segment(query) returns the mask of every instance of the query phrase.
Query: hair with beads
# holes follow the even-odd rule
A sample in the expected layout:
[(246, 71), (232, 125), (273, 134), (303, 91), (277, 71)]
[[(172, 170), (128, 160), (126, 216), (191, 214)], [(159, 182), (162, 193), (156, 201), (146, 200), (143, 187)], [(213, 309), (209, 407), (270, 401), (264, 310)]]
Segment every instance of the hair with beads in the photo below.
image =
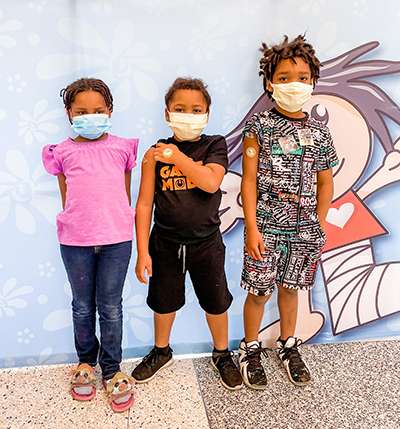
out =
[(206, 88), (208, 88), (201, 79), (195, 78), (186, 78), (178, 77), (173, 83), (166, 93), (165, 98), (165, 102), (167, 109), (168, 109), (171, 102), (175, 94), (179, 90), (194, 90), (198, 91), (202, 94), (207, 105), (207, 112), (211, 104), (211, 98)]
[(111, 113), (113, 109), (113, 98), (109, 88), (102, 80), (94, 78), (82, 78), (75, 81), (60, 91), (60, 96), (62, 97), (66, 110), (70, 110), (75, 98), (78, 93), (89, 91), (99, 92), (103, 97), (106, 105)]
[(267, 87), (267, 81), (272, 81), (277, 66), (281, 60), (290, 59), (294, 62), (296, 57), (301, 58), (309, 65), (314, 86), (320, 75), (321, 62), (316, 58), (314, 48), (305, 40), (305, 36), (300, 35), (290, 42), (287, 36), (285, 34), (283, 43), (269, 47), (263, 42), (260, 51), (264, 54), (260, 61), (260, 70), (259, 75), (264, 77), (263, 78), (264, 91), (268, 94), (268, 98), (272, 98), (272, 94)]

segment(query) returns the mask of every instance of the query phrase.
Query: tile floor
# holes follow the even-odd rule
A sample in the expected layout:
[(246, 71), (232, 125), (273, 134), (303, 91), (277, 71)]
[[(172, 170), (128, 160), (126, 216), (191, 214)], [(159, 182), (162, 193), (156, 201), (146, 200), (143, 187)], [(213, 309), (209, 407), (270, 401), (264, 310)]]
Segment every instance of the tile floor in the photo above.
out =
[[(400, 429), (400, 341), (381, 341), (376, 342), (359, 342), (301, 346), (301, 352), (312, 368), (313, 379), (311, 384), (304, 388), (295, 387), (288, 380), (274, 351), (270, 350), (265, 365), (269, 380), (269, 388), (264, 391), (254, 391), (245, 387), (241, 390), (232, 392), (225, 389), (219, 384), (217, 375), (209, 363), (209, 357), (182, 358), (176, 359), (174, 365), (163, 371), (150, 384), (135, 386), (135, 403), (130, 411), (120, 414), (113, 413), (108, 406), (105, 393), (99, 382), (96, 398), (88, 403), (73, 401), (69, 395), (67, 373), (71, 365), (48, 366), (0, 370), (0, 429), (45, 428), (112, 429), (116, 428), (175, 429), (210, 428), (215, 429), (254, 428), (273, 429)], [(122, 369), (129, 373), (134, 364), (135, 360), (125, 360)]]

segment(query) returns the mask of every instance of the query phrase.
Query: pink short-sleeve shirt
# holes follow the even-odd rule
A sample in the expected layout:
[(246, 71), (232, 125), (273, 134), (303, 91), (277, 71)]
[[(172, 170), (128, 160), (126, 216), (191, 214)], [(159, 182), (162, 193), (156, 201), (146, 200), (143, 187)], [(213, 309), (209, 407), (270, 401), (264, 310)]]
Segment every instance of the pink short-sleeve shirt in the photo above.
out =
[(55, 175), (64, 174), (66, 178), (66, 208), (57, 215), (58, 238), (61, 244), (75, 246), (90, 246), (111, 244), (133, 240), (134, 209), (130, 207), (125, 184), (125, 172), (129, 171), (135, 167), (138, 143), (138, 139), (124, 139), (109, 134), (105, 140), (86, 143), (74, 142), (71, 138), (57, 145), (49, 145), (44, 147), (42, 157), (44, 166), (48, 173)]

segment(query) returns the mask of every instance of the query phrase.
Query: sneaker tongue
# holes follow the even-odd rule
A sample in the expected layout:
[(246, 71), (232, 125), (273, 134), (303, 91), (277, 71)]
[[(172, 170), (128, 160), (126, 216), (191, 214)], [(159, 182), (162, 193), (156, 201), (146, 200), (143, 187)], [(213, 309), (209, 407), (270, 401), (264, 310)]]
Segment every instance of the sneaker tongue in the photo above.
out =
[(253, 341), (251, 341), (247, 343), (247, 348), (252, 349), (258, 349), (260, 346), (259, 342), (255, 340)]
[(296, 341), (297, 340), (293, 337), (289, 337), (286, 341), (285, 345), (283, 346), (286, 348), (290, 348), (294, 346)]

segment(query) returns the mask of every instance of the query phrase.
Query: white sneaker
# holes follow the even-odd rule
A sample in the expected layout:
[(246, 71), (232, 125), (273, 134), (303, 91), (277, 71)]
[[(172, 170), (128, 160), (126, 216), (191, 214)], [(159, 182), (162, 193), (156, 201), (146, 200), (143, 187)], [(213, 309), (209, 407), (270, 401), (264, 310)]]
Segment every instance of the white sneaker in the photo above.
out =
[(244, 338), (239, 345), (239, 358), (240, 370), (244, 383), (250, 388), (258, 390), (262, 390), (267, 388), (267, 380), (261, 360), (262, 355), (268, 357), (266, 349), (261, 347), (261, 343), (254, 341), (246, 343)]
[(293, 337), (289, 337), (286, 341), (282, 341), (279, 336), (277, 341), (278, 355), (283, 364), (286, 369), (289, 378), (292, 383), (297, 386), (304, 386), (309, 384), (311, 380), (311, 376), (309, 368), (302, 358), (298, 350), (298, 346), (302, 344), (301, 340)]

